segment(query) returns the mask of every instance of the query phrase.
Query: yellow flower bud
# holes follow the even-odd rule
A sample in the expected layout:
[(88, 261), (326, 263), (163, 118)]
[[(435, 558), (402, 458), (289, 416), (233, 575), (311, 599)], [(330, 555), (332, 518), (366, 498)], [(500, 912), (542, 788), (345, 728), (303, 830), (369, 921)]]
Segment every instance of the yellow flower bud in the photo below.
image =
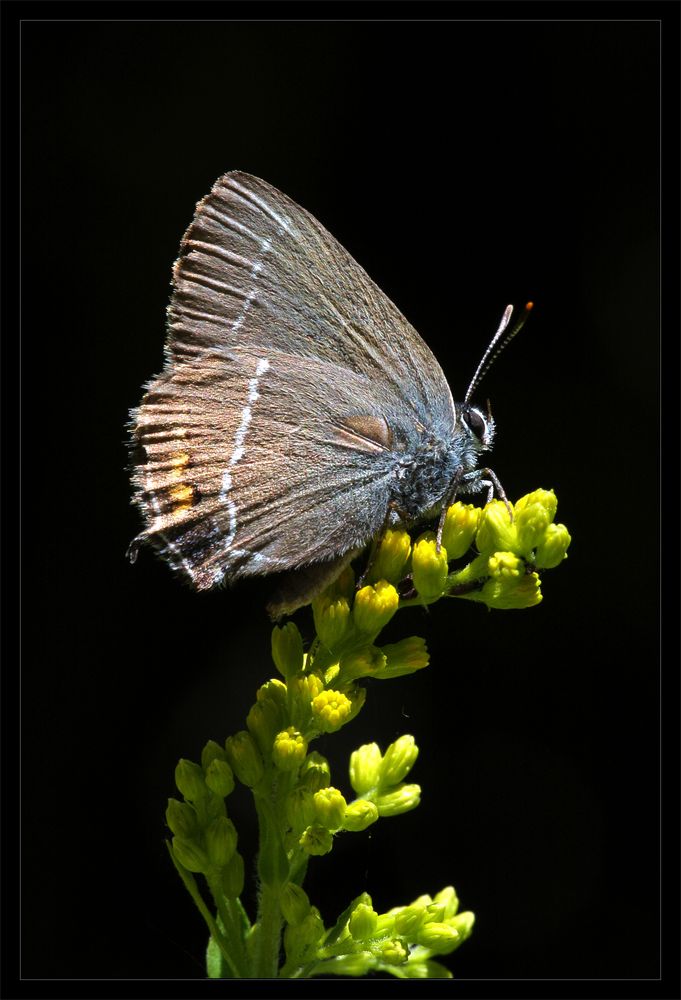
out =
[(353, 706), (349, 697), (341, 692), (330, 690), (322, 692), (312, 700), (312, 714), (317, 727), (323, 732), (330, 733), (338, 730), (351, 719)]
[(329, 786), (316, 792), (313, 797), (316, 817), (316, 821), (327, 829), (333, 832), (341, 828), (347, 807), (346, 800), (338, 789)]
[(436, 537), (433, 532), (426, 532), (415, 542), (412, 557), (412, 577), (415, 588), (420, 596), (427, 599), (438, 597), (443, 593), (448, 573), (448, 551), (443, 545), (438, 554), (437, 550)]
[(283, 771), (295, 771), (303, 761), (307, 753), (307, 742), (302, 734), (292, 726), (288, 728), (278, 733), (274, 740), (272, 751), (272, 760), (276, 767)]
[(341, 641), (347, 631), (350, 619), (350, 605), (348, 597), (341, 595), (335, 595), (326, 591), (312, 602), (313, 615), (316, 632), (321, 642), (329, 649), (333, 650)]
[(488, 564), (488, 571), (491, 577), (495, 579), (507, 581), (521, 577), (525, 574), (525, 564), (523, 560), (512, 552), (497, 552), (489, 557)]
[(405, 530), (388, 528), (383, 535), (371, 568), (369, 579), (372, 583), (382, 580), (395, 584), (399, 583), (407, 571), (408, 564), (411, 551), (411, 538)]
[(501, 609), (522, 609), (533, 606), (541, 602), (542, 598), (539, 576), (535, 572), (518, 577), (499, 577), (488, 580), (479, 592), (470, 595), (472, 599), (480, 600), (490, 608)]
[(392, 939), (383, 943), (381, 947), (381, 958), (384, 963), (391, 965), (400, 965), (404, 964), (408, 961), (409, 955), (408, 949), (405, 946), (399, 939)]
[(477, 549), (482, 553), (501, 551), (517, 552), (518, 548), (518, 542), (515, 524), (512, 520), (505, 503), (500, 500), (493, 500), (482, 509), (476, 540)]
[(473, 543), (478, 527), (482, 510), (476, 506), (458, 501), (448, 508), (442, 534), (442, 544), (446, 549), (449, 561), (464, 556)]
[(420, 786), (416, 784), (405, 784), (374, 797), (375, 804), (381, 817), (389, 817), (396, 816), (416, 808), (420, 802)]
[(349, 832), (361, 832), (378, 820), (379, 816), (378, 810), (374, 803), (365, 799), (358, 799), (348, 805), (343, 819), (342, 828)]
[(567, 556), (567, 549), (571, 543), (571, 538), (566, 527), (562, 524), (549, 524), (543, 539), (537, 547), (536, 552), (535, 563), (538, 568), (545, 569), (556, 568)]
[(375, 742), (361, 746), (351, 754), (349, 768), (350, 781), (353, 789), (359, 795), (363, 795), (378, 786), (380, 780), (382, 757), (379, 747)]
[(549, 525), (554, 519), (557, 506), (557, 500), (553, 492), (539, 489), (521, 498), (514, 506), (514, 517), (518, 540), (518, 551), (524, 555), (529, 555), (542, 541)]
[(303, 669), (303, 647), (302, 638), (298, 629), (294, 622), (289, 621), (282, 627), (277, 627), (273, 629), (271, 641), (272, 647), (272, 658), (279, 672), (287, 679), (293, 676)]
[(419, 751), (413, 736), (409, 735), (404, 735), (389, 745), (383, 757), (380, 770), (380, 783), (382, 787), (390, 787), (400, 783), (411, 769), (417, 758)]
[(353, 618), (356, 629), (361, 633), (368, 635), (376, 635), (390, 620), (397, 610), (399, 599), (398, 593), (394, 586), (384, 580), (380, 580), (374, 585), (366, 586), (359, 590), (355, 596), (353, 608)]

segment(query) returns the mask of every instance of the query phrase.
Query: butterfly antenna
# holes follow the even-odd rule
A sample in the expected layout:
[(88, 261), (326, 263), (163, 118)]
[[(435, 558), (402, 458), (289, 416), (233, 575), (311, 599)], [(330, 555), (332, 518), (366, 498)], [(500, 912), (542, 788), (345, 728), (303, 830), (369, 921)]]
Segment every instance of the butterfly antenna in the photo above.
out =
[(512, 304), (506, 307), (497, 331), (484, 354), (478, 366), (463, 401), (467, 404), (484, 376), (501, 352), (523, 327), (533, 307), (533, 302), (527, 302), (520, 317), (510, 331), (506, 332), (509, 325), (513, 310)]

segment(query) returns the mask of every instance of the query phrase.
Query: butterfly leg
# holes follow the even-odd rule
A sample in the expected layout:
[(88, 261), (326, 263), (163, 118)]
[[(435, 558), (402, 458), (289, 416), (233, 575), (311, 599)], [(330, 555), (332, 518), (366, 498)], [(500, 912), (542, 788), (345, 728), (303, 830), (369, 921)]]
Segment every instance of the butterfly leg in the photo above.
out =
[(439, 518), (436, 539), (436, 550), (439, 554), (441, 547), (441, 542), (447, 511), (456, 498), (463, 476), (463, 468), (459, 468), (456, 472), (442, 502), (442, 506)]

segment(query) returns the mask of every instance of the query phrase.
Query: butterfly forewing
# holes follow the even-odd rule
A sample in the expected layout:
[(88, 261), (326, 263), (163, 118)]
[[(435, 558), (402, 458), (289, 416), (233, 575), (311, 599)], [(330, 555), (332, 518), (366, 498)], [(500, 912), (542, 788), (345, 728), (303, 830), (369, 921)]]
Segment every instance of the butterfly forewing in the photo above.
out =
[(174, 270), (174, 291), (169, 312), (168, 352), (171, 359), (190, 357), (207, 348), (247, 345), (330, 361), (383, 382), (390, 381), (403, 398), (403, 402), (419, 419), (453, 421), (453, 406), (448, 385), (434, 355), (395, 306), (346, 251), (315, 218), (265, 181), (236, 171), (223, 176), (197, 208), (196, 215), (183, 240), (180, 255)]

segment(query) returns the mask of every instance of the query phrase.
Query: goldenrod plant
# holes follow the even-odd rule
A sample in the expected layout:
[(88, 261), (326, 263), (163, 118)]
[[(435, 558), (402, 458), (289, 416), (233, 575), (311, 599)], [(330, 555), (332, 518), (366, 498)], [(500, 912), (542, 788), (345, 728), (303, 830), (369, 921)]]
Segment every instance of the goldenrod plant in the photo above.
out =
[[(472, 932), (474, 913), (461, 912), (453, 886), (379, 914), (367, 892), (355, 898), (329, 927), (302, 887), (311, 858), (331, 853), (337, 836), (361, 833), (378, 821), (394, 818), (419, 806), (421, 786), (408, 780), (419, 753), (414, 738), (406, 733), (383, 750), (373, 741), (353, 751), (349, 763), (349, 794), (332, 784), (330, 762), (310, 746), (320, 735), (335, 733), (359, 715), (367, 695), (366, 681), (400, 678), (428, 666), (426, 641), (414, 635), (388, 645), (376, 645), (381, 631), (401, 608), (455, 597), (481, 602), (491, 609), (525, 609), (541, 602), (540, 571), (556, 567), (565, 557), (571, 538), (564, 525), (554, 523), (557, 502), (553, 491), (537, 490), (512, 505), (493, 500), (483, 508), (456, 502), (447, 511), (440, 546), (432, 531), (413, 539), (405, 529), (388, 529), (377, 543), (364, 584), (358, 588), (350, 566), (311, 606), (316, 634), (307, 651), (294, 621), (272, 630), (272, 658), (279, 675), (260, 686), (243, 730), (228, 737), (223, 745), (208, 741), (199, 764), (181, 759), (174, 777), (181, 799), (170, 799), (165, 819), (173, 835), (168, 846), (173, 862), (208, 927), (207, 971), (210, 978), (306, 978), (327, 974), (357, 977), (370, 973), (407, 978), (450, 978), (452, 973), (435, 958), (453, 953)], [(253, 923), (241, 902), (245, 873), (236, 830), (225, 803), (238, 780), (252, 791), (259, 824), (257, 911)]]

